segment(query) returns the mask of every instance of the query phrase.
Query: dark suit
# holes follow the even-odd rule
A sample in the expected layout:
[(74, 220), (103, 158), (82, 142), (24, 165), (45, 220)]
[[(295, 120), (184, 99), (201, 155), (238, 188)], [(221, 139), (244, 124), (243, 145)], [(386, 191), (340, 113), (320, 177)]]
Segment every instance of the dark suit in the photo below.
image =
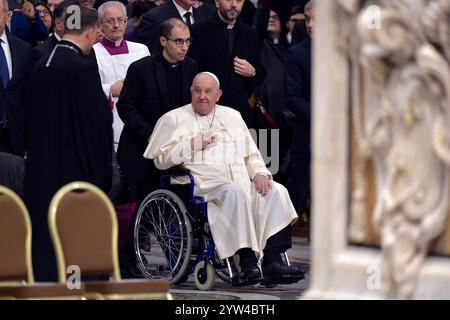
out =
[[(199, 71), (208, 71), (214, 73), (219, 79), (223, 93), (218, 103), (222, 105), (228, 106), (240, 111), (248, 127), (253, 128), (253, 112), (248, 103), (248, 99), (251, 95), (255, 87), (261, 84), (265, 77), (265, 71), (260, 62), (259, 53), (259, 42), (257, 32), (245, 24), (237, 20), (234, 27), (234, 48), (232, 53), (230, 53), (225, 34), (226, 24), (221, 21), (217, 13), (206, 21), (200, 22), (193, 25), (192, 30), (194, 39), (193, 46), (190, 48), (189, 55), (195, 59), (199, 64)], [(246, 59), (256, 70), (256, 77), (243, 77), (234, 72), (234, 65), (233, 60), (236, 56), (242, 59)]]
[[(165, 67), (161, 52), (151, 56), (143, 58), (131, 64), (128, 70), (120, 97), (116, 105), (120, 118), (125, 123), (121, 135), (117, 153), (118, 162), (127, 182), (135, 183), (137, 208), (146, 195), (159, 187), (159, 179), (160, 171), (156, 169), (152, 160), (145, 159), (143, 155), (156, 123), (161, 116), (172, 109), (179, 107), (168, 105), (168, 92)], [(182, 88), (178, 89), (182, 91), (182, 105), (190, 103), (190, 86), (197, 72), (197, 62), (187, 57), (181, 62), (182, 74)], [(134, 218), (130, 224), (130, 236), (120, 257), (120, 264), (123, 270), (132, 268), (136, 258), (133, 249), (133, 241), (132, 237)]]
[(24, 156), (25, 150), (24, 117), (25, 108), (24, 103), (24, 92), (32, 66), (32, 50), (29, 44), (12, 35), (7, 32), (7, 37), (11, 54), (12, 64), (12, 76), (6, 89), (0, 84), (0, 104), (6, 106), (7, 122), (6, 128), (2, 128), (2, 137), (9, 141), (10, 147), (4, 148), (0, 146), (0, 150), (18, 155), (19, 156)]
[[(184, 20), (180, 15), (172, 0), (168, 0), (163, 4), (150, 10), (144, 15), (141, 22), (136, 30), (137, 37), (138, 42), (145, 44), (149, 49), (149, 50), (152, 55), (162, 50), (159, 39), (160, 35), (160, 24), (164, 21), (170, 18), (178, 18), (184, 21)], [(207, 11), (196, 9), (198, 8), (193, 8), (193, 15), (195, 23), (207, 19)]]
[(36, 63), (42, 58), (50, 53), (59, 41), (58, 40), (53, 33), (51, 36), (37, 46), (33, 48), (33, 59), (34, 63)]
[(288, 189), (295, 208), (299, 208), (309, 188), (310, 172), (311, 108), (311, 39), (309, 38), (289, 49), (285, 70), (285, 88), (286, 106), (295, 116), (293, 129), (290, 177), (288, 184)]

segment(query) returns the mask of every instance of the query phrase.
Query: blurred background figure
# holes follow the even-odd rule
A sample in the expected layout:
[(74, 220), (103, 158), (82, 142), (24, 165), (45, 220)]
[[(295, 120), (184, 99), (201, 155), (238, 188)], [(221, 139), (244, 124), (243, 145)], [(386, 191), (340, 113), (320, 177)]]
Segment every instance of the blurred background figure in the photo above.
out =
[(138, 42), (138, 36), (135, 29), (139, 26), (144, 15), (151, 9), (156, 7), (155, 2), (150, 0), (135, 0), (130, 5), (130, 1), (127, 7), (127, 14), (129, 19), (125, 33), (125, 39), (129, 41), (133, 41)]
[(39, 13), (31, 2), (26, 0), (19, 2), (12, 0), (8, 0), (9, 9), (12, 13), (11, 19), (8, 28), (11, 34), (29, 43), (33, 47), (37, 45), (41, 41), (43, 41), (48, 38), (49, 34), (47, 29), (40, 18)]
[(79, 1), (75, 1), (77, 2), (81, 5), (88, 8), (93, 8), (96, 1), (97, 0), (77, 0)]
[[(271, 150), (272, 143), (278, 143), (279, 147), (279, 168), (277, 172), (274, 172), (274, 180), (284, 185), (287, 185), (289, 163), (291, 136), (291, 129), (287, 122), (285, 117), (286, 107), (284, 95), (284, 70), (285, 60), (288, 50), (288, 43), (282, 35), (282, 29), (279, 15), (273, 10), (267, 10), (270, 16), (265, 15), (266, 22), (263, 24), (265, 30), (261, 44), (260, 53), (261, 63), (265, 70), (270, 70), (267, 74), (262, 84), (256, 90), (256, 96), (261, 102), (266, 111), (277, 126), (279, 130), (279, 141), (272, 141), (269, 137), (269, 150)], [(257, 128), (274, 129), (263, 117), (259, 116)], [(260, 113), (260, 110), (255, 111)]]
[(64, 0), (47, 0), (47, 5), (51, 12), (53, 13), (57, 5), (61, 3)]
[(35, 4), (35, 8), (38, 12), (41, 20), (44, 24), (49, 34), (52, 32), (53, 19), (53, 15), (52, 12), (48, 6), (48, 5), (43, 2), (39, 2)]
[(315, 0), (311, 0), (305, 6), (305, 17), (307, 29), (309, 37), (303, 41), (292, 46), (289, 50), (286, 61), (285, 72), (285, 91), (286, 105), (293, 114), (295, 118), (292, 120), (293, 130), (291, 150), (291, 161), (288, 188), (289, 194), (298, 213), (308, 200), (307, 198), (310, 188), (310, 164), (311, 152), (310, 148), (311, 134), (311, 56), (312, 40), (314, 36)]

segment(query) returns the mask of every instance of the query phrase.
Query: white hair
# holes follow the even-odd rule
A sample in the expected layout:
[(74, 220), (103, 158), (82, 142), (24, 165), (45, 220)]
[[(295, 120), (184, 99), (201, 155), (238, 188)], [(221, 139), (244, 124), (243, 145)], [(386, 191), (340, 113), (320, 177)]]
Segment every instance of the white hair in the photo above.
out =
[(3, 0), (4, 11), (7, 12), (9, 11), (9, 5), (7, 0)]
[(127, 17), (126, 8), (124, 4), (122, 2), (118, 1), (106, 1), (108, 2), (104, 2), (102, 5), (101, 4), (97, 10), (98, 12), (98, 17), (101, 21), (102, 20), (105, 14), (104, 12), (106, 8), (111, 7), (120, 7), (121, 11), (122, 10), (124, 17)]
[(304, 10), (305, 12), (315, 8), (315, 0), (312, 0), (308, 1), (305, 5)]
[(212, 77), (215, 81), (217, 85), (217, 88), (220, 89), (220, 82), (217, 76), (214, 74), (210, 72), (204, 71), (206, 72), (201, 72), (196, 75), (194, 79), (194, 80), (201, 75), (208, 75)]

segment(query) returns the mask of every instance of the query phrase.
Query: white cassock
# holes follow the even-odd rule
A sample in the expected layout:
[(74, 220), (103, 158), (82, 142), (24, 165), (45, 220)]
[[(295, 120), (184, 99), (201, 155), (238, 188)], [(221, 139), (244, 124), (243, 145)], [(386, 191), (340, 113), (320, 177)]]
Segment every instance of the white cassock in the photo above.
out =
[[(159, 119), (150, 138), (149, 144), (144, 154), (145, 158), (153, 159), (157, 168), (164, 170), (179, 164), (191, 171), (195, 181), (194, 194), (204, 196), (208, 204), (208, 220), (219, 257), (223, 259), (234, 255), (238, 249), (249, 247), (261, 258), (267, 239), (297, 220), (297, 215), (285, 187), (273, 181), (272, 188), (266, 197), (260, 196), (251, 180), (257, 173), (272, 177), (266, 167), (264, 161), (239, 112), (227, 107), (216, 105), (216, 112), (202, 117), (195, 114), (191, 104), (168, 112)], [(198, 151), (192, 154), (190, 143), (191, 138), (200, 132), (205, 133), (209, 130), (217, 136), (218, 144), (204, 151)]]
[[(148, 48), (143, 44), (127, 41), (124, 40), (128, 47), (128, 53), (122, 54), (111, 54), (105, 47), (102, 42), (96, 43), (93, 47), (95, 51), (102, 86), (106, 96), (109, 98), (111, 86), (118, 80), (125, 79), (128, 68), (133, 62), (150, 55)], [(113, 118), (114, 140), (114, 146), (116, 150), (124, 124), (123, 123), (120, 118), (117, 111), (116, 104), (118, 100), (118, 97), (113, 97)]]

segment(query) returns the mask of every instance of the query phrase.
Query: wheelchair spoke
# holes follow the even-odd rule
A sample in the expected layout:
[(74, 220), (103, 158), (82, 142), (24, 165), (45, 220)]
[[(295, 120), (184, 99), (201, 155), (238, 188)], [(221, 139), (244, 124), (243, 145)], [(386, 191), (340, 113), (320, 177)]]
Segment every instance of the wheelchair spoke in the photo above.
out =
[(150, 278), (165, 278), (175, 282), (183, 276), (189, 264), (192, 247), (192, 237), (190, 223), (186, 216), (186, 209), (183, 202), (173, 193), (165, 190), (158, 190), (148, 196), (139, 209), (135, 227), (135, 251), (138, 259), (138, 266), (145, 275)]

